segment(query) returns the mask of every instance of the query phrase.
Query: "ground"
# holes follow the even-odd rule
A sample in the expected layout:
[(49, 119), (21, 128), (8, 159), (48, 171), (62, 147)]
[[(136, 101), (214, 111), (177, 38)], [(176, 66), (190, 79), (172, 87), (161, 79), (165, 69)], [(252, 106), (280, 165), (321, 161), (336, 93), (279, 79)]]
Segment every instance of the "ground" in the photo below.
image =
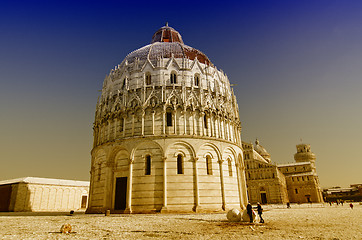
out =
[[(109, 216), (99, 215), (88, 215), (81, 213), (77, 213), (72, 216), (67, 216), (66, 214), (0, 213), (0, 239), (153, 239), (273, 239), (362, 239), (362, 206), (355, 202), (353, 210), (347, 204), (337, 206), (325, 204), (311, 204), (292, 205), (290, 209), (280, 205), (264, 205), (264, 224), (256, 223), (252, 224), (239, 222), (235, 223), (227, 222), (226, 213), (202, 214), (161, 214), (113, 215)], [(59, 233), (61, 226), (66, 223), (71, 224), (74, 233), (66, 234)]]

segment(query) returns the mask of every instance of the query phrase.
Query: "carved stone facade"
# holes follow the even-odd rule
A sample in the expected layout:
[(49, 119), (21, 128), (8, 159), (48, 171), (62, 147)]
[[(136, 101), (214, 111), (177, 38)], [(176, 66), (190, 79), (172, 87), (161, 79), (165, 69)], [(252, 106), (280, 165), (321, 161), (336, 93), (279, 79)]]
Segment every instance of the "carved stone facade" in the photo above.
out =
[(103, 212), (108, 209), (114, 212), (197, 211), (217, 211), (235, 207), (244, 208), (247, 200), (243, 158), (240, 135), (241, 129), (237, 102), (226, 75), (212, 64), (205, 54), (184, 44), (180, 34), (171, 27), (166, 26), (155, 32), (151, 44), (132, 52), (105, 77), (101, 96), (97, 103), (94, 126), (94, 144), (92, 152), (90, 202), (87, 212)]
[(294, 156), (296, 162), (288, 164), (278, 164), (272, 163), (269, 153), (256, 141), (254, 146), (250, 143), (243, 143), (244, 155), (246, 167), (246, 175), (249, 200), (252, 203), (260, 202), (264, 204), (269, 203), (282, 203), (293, 202), (291, 203), (323, 202), (322, 192), (319, 183), (318, 176), (316, 172), (315, 162), (316, 158), (312, 152), (309, 144), (301, 144), (297, 145), (297, 152)]

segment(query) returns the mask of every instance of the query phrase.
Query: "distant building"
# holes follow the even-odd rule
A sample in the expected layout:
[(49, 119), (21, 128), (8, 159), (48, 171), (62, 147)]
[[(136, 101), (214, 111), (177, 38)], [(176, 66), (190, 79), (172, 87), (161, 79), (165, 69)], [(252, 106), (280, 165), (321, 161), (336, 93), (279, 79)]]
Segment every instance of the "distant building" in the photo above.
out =
[(258, 140), (257, 140), (254, 147), (252, 143), (243, 143), (244, 155), (246, 170), (246, 177), (249, 201), (252, 203), (260, 202), (264, 204), (269, 203), (285, 203), (289, 202), (296, 203), (319, 202), (323, 202), (322, 193), (319, 184), (318, 176), (316, 172), (315, 161), (316, 159), (314, 153), (312, 153), (309, 144), (297, 144), (297, 153), (294, 155), (295, 163), (277, 165), (277, 164), (271, 162), (270, 154), (260, 145)]
[(58, 179), (54, 179), (30, 177), (26, 177), (24, 178), (14, 179), (10, 180), (0, 181), (0, 211), (5, 212), (37, 212), (56, 211), (85, 210), (87, 206), (89, 187), (89, 182), (85, 181), (79, 181)]
[(335, 187), (331, 188), (323, 189), (323, 196), (325, 201), (328, 202), (334, 202), (338, 200), (349, 201), (359, 202), (362, 201), (362, 184), (354, 184), (347, 188)]

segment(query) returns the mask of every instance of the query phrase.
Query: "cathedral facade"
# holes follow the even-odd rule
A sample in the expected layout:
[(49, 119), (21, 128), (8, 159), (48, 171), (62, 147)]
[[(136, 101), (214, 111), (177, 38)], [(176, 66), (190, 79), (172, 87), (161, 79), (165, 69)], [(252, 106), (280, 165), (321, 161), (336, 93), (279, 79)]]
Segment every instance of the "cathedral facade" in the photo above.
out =
[(264, 204), (270, 203), (272, 204), (292, 202), (293, 203), (318, 203), (323, 202), (322, 190), (321, 190), (315, 164), (316, 158), (315, 154), (312, 152), (309, 144), (300, 144), (296, 145), (297, 151), (294, 155), (295, 162), (287, 164), (276, 164), (271, 162), (270, 154), (261, 146), (258, 140), (254, 144), (243, 142), (244, 154), (246, 169), (246, 177), (249, 201), (252, 203), (260, 202)]
[(128, 54), (124, 60), (109, 73), (104, 80), (102, 92), (97, 104), (93, 131), (94, 141), (92, 153), (89, 203), (87, 213), (99, 213), (108, 210), (119, 213), (224, 211), (231, 208), (244, 208), (247, 202), (247, 197), (241, 136), (241, 127), (237, 102), (229, 81), (225, 73), (215, 67), (206, 55), (200, 51), (184, 44), (181, 35), (174, 29), (166, 25), (158, 30), (153, 36), (151, 43)]

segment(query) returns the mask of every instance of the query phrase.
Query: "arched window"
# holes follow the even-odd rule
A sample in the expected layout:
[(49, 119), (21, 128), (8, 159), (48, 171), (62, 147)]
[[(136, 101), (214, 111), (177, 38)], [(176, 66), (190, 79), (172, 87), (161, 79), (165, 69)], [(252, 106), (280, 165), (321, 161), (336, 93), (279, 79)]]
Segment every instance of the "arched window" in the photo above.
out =
[(195, 86), (199, 86), (199, 76), (195, 74), (194, 79), (194, 84)]
[(124, 78), (122, 84), (121, 89), (124, 89), (126, 85), (126, 78)]
[(166, 112), (166, 121), (167, 125), (166, 123), (167, 126), (172, 126), (172, 113), (170, 112)]
[(180, 154), (178, 154), (177, 159), (177, 174), (182, 174), (184, 173), (183, 164), (183, 156)]
[(232, 163), (230, 159), (228, 161), (228, 166), (229, 176), (233, 176), (232, 165)]
[(148, 73), (146, 73), (145, 77), (145, 81), (146, 85), (150, 85), (151, 83), (151, 75), (148, 71)]
[(212, 175), (212, 165), (211, 158), (208, 154), (206, 157), (206, 163), (207, 175)]
[(145, 175), (151, 175), (151, 156), (149, 155), (148, 154), (145, 158)]
[(176, 84), (177, 82), (177, 77), (176, 73), (173, 72), (172, 74), (171, 72), (170, 79), (171, 84)]
[(208, 126), (207, 116), (205, 113), (204, 115), (204, 126), (207, 130)]
[(124, 121), (123, 116), (120, 120), (119, 129), (120, 127), (119, 131), (122, 132), (123, 130)]

